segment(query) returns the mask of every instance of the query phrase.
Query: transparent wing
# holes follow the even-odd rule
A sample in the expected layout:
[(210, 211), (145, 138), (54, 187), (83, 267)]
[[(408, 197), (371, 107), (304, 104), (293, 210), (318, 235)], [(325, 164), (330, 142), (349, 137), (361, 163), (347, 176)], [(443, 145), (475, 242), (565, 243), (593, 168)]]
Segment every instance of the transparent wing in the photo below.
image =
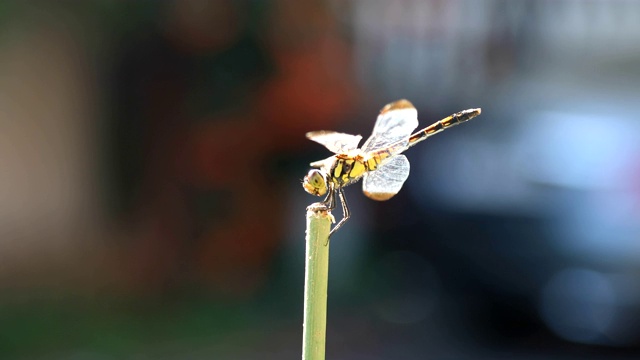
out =
[(334, 153), (344, 153), (356, 149), (363, 136), (357, 135), (353, 135), (330, 131), (315, 131), (306, 133), (306, 137), (311, 140), (321, 144)]
[(397, 155), (384, 164), (380, 166), (374, 171), (365, 174), (363, 181), (363, 191), (366, 196), (374, 200), (383, 201), (389, 199), (399, 192), (409, 175), (410, 169), (410, 165), (408, 159), (403, 155)]
[(322, 168), (327, 169), (327, 170), (331, 168), (331, 166), (335, 160), (335, 156), (331, 156), (327, 158), (317, 161), (310, 163), (310, 166), (314, 168)]
[(418, 126), (417, 111), (409, 101), (405, 100), (400, 100), (385, 106), (378, 117), (371, 136), (365, 143), (361, 149), (366, 153), (374, 150), (386, 148), (396, 144), (398, 145), (395, 154), (405, 149), (407, 145), (409, 137), (414, 129)]

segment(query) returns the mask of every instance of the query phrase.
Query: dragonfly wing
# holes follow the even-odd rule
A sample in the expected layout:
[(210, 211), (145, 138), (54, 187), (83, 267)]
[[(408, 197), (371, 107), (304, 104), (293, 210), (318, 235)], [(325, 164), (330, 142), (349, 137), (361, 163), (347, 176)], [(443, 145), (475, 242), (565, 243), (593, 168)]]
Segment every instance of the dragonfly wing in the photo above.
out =
[(385, 106), (381, 111), (377, 119), (371, 136), (365, 143), (362, 148), (365, 153), (371, 151), (390, 147), (392, 145), (397, 146), (395, 153), (402, 151), (407, 147), (409, 137), (414, 129), (418, 126), (417, 111), (413, 105), (408, 100), (399, 100)]
[(334, 153), (343, 154), (348, 152), (348, 151), (356, 149), (363, 136), (358, 135), (354, 135), (330, 131), (315, 131), (306, 133), (306, 137), (311, 140), (321, 144)]
[(331, 166), (335, 160), (335, 156), (330, 156), (328, 158), (310, 163), (310, 166), (314, 168), (322, 168), (327, 169), (327, 170), (331, 168)]
[(383, 201), (389, 199), (399, 192), (409, 175), (410, 169), (410, 165), (408, 159), (403, 155), (398, 155), (393, 157), (387, 162), (379, 167), (374, 171), (365, 174), (363, 181), (363, 191), (366, 196), (374, 200)]

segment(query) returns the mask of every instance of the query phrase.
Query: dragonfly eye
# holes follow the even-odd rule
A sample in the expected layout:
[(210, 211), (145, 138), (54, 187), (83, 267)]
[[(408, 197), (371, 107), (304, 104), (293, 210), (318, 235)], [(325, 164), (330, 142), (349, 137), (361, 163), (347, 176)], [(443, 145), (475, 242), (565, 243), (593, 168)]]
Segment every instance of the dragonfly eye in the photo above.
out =
[(307, 193), (314, 195), (319, 196), (324, 195), (327, 191), (327, 185), (325, 180), (325, 176), (318, 170), (314, 169), (309, 171), (309, 172), (305, 177), (303, 181), (303, 187)]

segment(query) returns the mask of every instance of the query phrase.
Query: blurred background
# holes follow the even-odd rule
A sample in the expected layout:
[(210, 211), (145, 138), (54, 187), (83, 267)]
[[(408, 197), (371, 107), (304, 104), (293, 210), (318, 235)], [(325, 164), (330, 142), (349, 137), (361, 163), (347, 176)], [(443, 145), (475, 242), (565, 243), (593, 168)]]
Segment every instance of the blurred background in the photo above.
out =
[(327, 149), (304, 138), (305, 131), (326, 129), (369, 136), (380, 107), (404, 97), (417, 106), (422, 127), (462, 109), (482, 107), (481, 117), (437, 136), (407, 152), (413, 171), (400, 194), (385, 203), (363, 197), (359, 184), (346, 190), (353, 217), (331, 241), (327, 359), (635, 359), (640, 357), (640, 25), (640, 2), (631, 0), (591, 1), (424, 0), (332, 0), (38, 1), (0, 1), (0, 359), (297, 359), (301, 353), (305, 207), (316, 200), (299, 186), (310, 162), (329, 156)]

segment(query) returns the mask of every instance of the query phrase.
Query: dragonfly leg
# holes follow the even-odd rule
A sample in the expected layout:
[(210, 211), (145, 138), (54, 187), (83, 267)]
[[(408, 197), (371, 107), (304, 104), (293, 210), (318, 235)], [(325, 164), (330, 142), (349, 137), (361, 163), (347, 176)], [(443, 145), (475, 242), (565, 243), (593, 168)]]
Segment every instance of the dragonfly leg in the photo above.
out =
[(330, 232), (329, 237), (333, 234), (350, 218), (350, 214), (346, 200), (344, 195), (344, 191), (341, 187), (336, 191), (338, 192), (338, 196), (342, 205), (343, 217), (334, 227)]
[(335, 207), (335, 191), (332, 189), (330, 189), (326, 197), (323, 201), (328, 210), (333, 210)]

